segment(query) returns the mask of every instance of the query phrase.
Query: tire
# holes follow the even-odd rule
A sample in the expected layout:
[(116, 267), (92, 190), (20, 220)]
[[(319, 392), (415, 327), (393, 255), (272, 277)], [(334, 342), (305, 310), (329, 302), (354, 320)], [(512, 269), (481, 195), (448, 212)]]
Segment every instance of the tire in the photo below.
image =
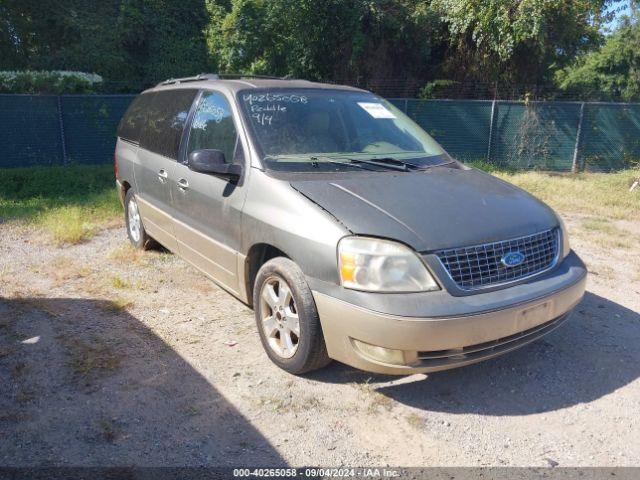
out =
[[(329, 364), (331, 360), (328, 355), (315, 302), (301, 270), (293, 261), (283, 257), (277, 257), (266, 262), (258, 271), (254, 285), (253, 300), (256, 323), (262, 344), (271, 361), (287, 372), (297, 375), (321, 368)], [(295, 328), (296, 314), (298, 327), (297, 334)], [(289, 289), (290, 295), (286, 294)]]
[[(132, 188), (130, 188), (125, 195), (124, 206), (125, 224), (128, 238), (133, 246), (138, 249), (147, 250), (153, 246), (154, 242), (152, 238), (147, 234), (141, 219), (137, 205), (136, 197)], [(135, 215), (133, 215), (133, 208), (137, 215), (137, 228), (136, 226)]]

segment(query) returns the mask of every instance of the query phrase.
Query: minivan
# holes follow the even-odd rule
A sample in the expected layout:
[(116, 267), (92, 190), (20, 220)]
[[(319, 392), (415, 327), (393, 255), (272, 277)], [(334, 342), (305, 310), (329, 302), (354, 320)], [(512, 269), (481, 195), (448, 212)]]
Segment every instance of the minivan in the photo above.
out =
[(259, 337), (270, 360), (293, 375), (321, 368), (334, 359), (357, 368), (385, 374), (423, 373), (467, 365), (508, 352), (543, 336), (563, 323), (584, 294), (587, 269), (571, 247), (563, 221), (548, 206), (516, 186), (455, 160), (417, 124), (384, 98), (357, 88), (298, 80), (205, 75), (165, 81), (135, 97), (119, 125), (115, 157), (116, 183), (124, 208), (127, 234), (134, 247), (144, 249), (156, 242), (186, 260), (239, 300), (253, 308)]

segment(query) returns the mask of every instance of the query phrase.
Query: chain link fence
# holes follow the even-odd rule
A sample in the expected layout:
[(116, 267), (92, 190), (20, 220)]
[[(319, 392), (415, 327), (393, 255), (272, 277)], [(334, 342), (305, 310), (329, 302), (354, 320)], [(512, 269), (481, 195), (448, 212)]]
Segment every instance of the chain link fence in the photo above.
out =
[[(394, 98), (392, 102), (429, 132), (451, 155), (463, 161), (482, 161), (507, 169), (534, 169), (558, 171), (610, 171), (634, 166), (640, 158), (640, 104), (590, 102), (479, 100), (425, 100)], [(112, 162), (117, 124), (134, 95), (65, 95), (59, 96), (15, 95), (0, 95), (0, 140), (3, 150), (0, 156), (0, 167), (15, 167), (41, 165), (96, 164)]]

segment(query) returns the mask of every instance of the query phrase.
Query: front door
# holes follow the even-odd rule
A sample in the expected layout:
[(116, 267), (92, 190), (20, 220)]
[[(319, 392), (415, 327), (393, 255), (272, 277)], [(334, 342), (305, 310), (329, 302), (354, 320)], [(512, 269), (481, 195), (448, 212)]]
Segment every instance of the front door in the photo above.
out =
[(238, 273), (238, 253), (241, 233), (240, 220), (245, 191), (240, 182), (232, 182), (227, 179), (208, 174), (194, 172), (188, 168), (188, 155), (195, 150), (206, 149), (217, 149), (224, 153), (226, 161), (230, 163), (243, 163), (243, 151), (229, 102), (223, 94), (215, 91), (204, 91), (199, 99), (186, 139), (185, 162), (174, 165), (176, 182), (172, 182), (172, 194), (175, 212), (175, 231), (180, 254), (232, 293), (239, 294)]
[(172, 251), (177, 251), (177, 243), (175, 237), (171, 196), (171, 181), (175, 179), (175, 168), (181, 139), (188, 114), (196, 94), (197, 90), (178, 89), (151, 93), (152, 97), (141, 133), (137, 162), (134, 167), (137, 201), (144, 225), (149, 235)]

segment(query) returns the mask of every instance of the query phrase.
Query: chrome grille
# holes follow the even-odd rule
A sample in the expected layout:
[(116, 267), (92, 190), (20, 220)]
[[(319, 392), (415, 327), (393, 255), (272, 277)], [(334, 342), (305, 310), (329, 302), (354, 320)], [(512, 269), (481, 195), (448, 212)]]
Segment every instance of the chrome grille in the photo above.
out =
[[(529, 236), (503, 241), (474, 246), (450, 249), (435, 252), (450, 276), (461, 289), (470, 290), (516, 281), (544, 271), (552, 267), (555, 263), (557, 258), (559, 245), (559, 230), (555, 228)], [(525, 256), (522, 263), (516, 266), (507, 266), (502, 263), (503, 256), (511, 252), (519, 252)]]

